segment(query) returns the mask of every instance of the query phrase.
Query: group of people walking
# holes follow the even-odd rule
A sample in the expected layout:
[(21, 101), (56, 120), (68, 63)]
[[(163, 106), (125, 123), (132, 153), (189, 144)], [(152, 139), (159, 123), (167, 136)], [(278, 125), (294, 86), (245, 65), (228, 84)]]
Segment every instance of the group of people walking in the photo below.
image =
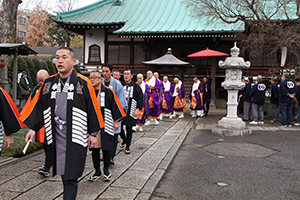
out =
[[(271, 93), (270, 100), (272, 107), (272, 115), (273, 119), (269, 122), (273, 123), (278, 122), (280, 127), (292, 127), (293, 123), (292, 105), (293, 104), (295, 96), (298, 101), (297, 122), (293, 124), (296, 126), (300, 126), (300, 108), (299, 104), (300, 98), (300, 78), (296, 78), (294, 81), (290, 80), (289, 74), (285, 73), (281, 76), (281, 83), (275, 78), (271, 78)], [(244, 99), (244, 121), (250, 121), (250, 125), (264, 124), (264, 118), (263, 105), (265, 104), (266, 86), (262, 81), (263, 80), (261, 74), (257, 78), (257, 82), (255, 85), (253, 82), (253, 77), (245, 78), (244, 77), (245, 87), (240, 93), (240, 97)]]
[[(165, 117), (173, 118), (177, 116), (183, 119), (186, 106), (184, 85), (178, 78), (174, 78), (174, 85), (168, 81), (168, 77), (164, 77), (162, 82), (157, 73), (148, 70), (145, 81), (142, 74), (137, 74), (137, 82), (133, 82), (133, 69), (127, 68), (123, 71), (124, 82), (117, 80), (122, 73), (113, 70), (113, 66), (107, 63), (102, 66), (102, 72), (92, 71), (88, 78), (76, 72), (73, 68), (76, 62), (73, 49), (66, 47), (61, 47), (56, 51), (55, 64), (59, 73), (49, 76), (46, 70), (40, 70), (37, 74), (38, 85), (32, 91), (20, 115), (9, 95), (1, 88), (1, 96), (0, 141), (2, 145), (3, 129), (7, 136), (4, 143), (9, 149), (13, 144), (12, 134), (26, 125), (30, 129), (25, 138), (26, 143), (32, 142), (36, 139), (44, 144), (45, 155), (45, 165), (41, 167), (38, 173), (46, 177), (49, 176), (49, 168), (53, 166), (53, 175), (60, 175), (64, 186), (64, 199), (75, 199), (78, 187), (78, 179), (83, 173), (88, 148), (92, 153), (92, 159), (95, 172), (87, 180), (94, 181), (99, 179), (103, 173), (103, 180), (110, 180), (109, 164), (113, 166), (120, 134), (121, 140), (119, 149), (123, 150), (127, 154), (131, 153), (132, 132), (136, 130), (143, 131), (143, 125), (156, 124)], [(103, 172), (100, 168), (100, 148), (103, 156)], [(24, 71), (24, 78), (27, 78)]]

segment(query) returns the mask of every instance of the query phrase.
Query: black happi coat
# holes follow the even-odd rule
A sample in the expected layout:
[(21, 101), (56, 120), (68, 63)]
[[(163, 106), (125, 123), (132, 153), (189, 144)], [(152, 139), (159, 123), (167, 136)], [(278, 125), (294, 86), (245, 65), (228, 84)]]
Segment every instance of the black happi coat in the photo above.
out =
[[(84, 169), (87, 149), (87, 142), (89, 134), (96, 132), (105, 126), (102, 115), (99, 109), (99, 105), (91, 82), (85, 77), (73, 70), (71, 74), (68, 90), (67, 105), (67, 112), (66, 129), (67, 133), (66, 140), (66, 153), (64, 179), (69, 180), (73, 180), (78, 178), (81, 176)], [(39, 130), (45, 125), (45, 144), (49, 145), (52, 150), (53, 175), (56, 175), (56, 140), (55, 115), (56, 93), (58, 86), (59, 74), (57, 74), (47, 79), (46, 79), (44, 84), (39, 90), (26, 110), (20, 119), (30, 128), (37, 132)]]
[(101, 129), (101, 148), (104, 150), (110, 150), (113, 148), (114, 140), (114, 121), (125, 117), (126, 115), (118, 98), (116, 94), (112, 89), (101, 84), (101, 93), (97, 95), (99, 96), (100, 94), (100, 104), (101, 112), (103, 115), (105, 126), (105, 127)]
[(0, 155), (1, 153), (2, 146), (3, 140), (3, 133), (4, 131), (7, 136), (16, 132), (20, 129), (25, 126), (19, 119), (20, 115), (18, 110), (9, 94), (1, 87), (0, 88)]
[[(128, 107), (125, 120), (122, 123), (128, 126), (135, 126), (136, 124), (137, 119), (138, 118), (134, 117), (134, 112), (137, 108), (141, 111), (144, 106), (143, 95), (143, 93), (139, 85), (136, 83), (132, 81), (131, 80), (130, 87), (130, 95), (128, 103)], [(125, 82), (123, 82), (124, 90), (127, 87)]]

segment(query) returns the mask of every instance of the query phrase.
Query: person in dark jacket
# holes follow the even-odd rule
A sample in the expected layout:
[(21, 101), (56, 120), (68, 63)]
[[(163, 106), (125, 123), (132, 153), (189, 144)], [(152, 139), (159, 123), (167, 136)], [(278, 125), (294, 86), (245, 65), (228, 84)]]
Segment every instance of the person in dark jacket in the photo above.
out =
[(28, 76), (26, 71), (23, 71), (22, 74), (22, 78), (21, 76), (19, 84), (20, 90), (19, 96), (20, 102), (20, 110), (22, 110), (30, 94), (31, 89), (29, 85), (29, 83), (27, 77)]
[(211, 89), (212, 79), (207, 77), (203, 77), (203, 83), (204, 81), (203, 90), (204, 90), (203, 93), (203, 104), (204, 112), (204, 116), (207, 116), (209, 111), (210, 104), (211, 98)]
[(249, 82), (247, 82), (243, 91), (242, 98), (243, 96), (244, 102), (244, 117), (243, 121), (248, 121), (253, 119), (252, 114), (252, 110), (251, 112), (252, 107), (251, 104), (252, 106), (251, 97), (249, 95), (254, 85), (253, 82), (253, 78), (251, 77), (247, 78), (249, 79), (244, 78)]
[(297, 87), (296, 97), (298, 101), (298, 105), (297, 116), (297, 120), (298, 122), (293, 124), (296, 126), (300, 126), (300, 77), (296, 78), (295, 80)]
[(143, 95), (143, 93), (141, 87), (136, 83), (132, 81), (133, 75), (133, 70), (130, 68), (125, 68), (124, 73), (123, 72), (125, 82), (123, 84), (125, 95), (126, 100), (128, 104), (128, 108), (126, 111), (126, 116), (123, 120), (122, 125), (126, 125), (126, 136), (124, 130), (121, 126), (121, 131), (120, 135), (123, 140), (122, 145), (121, 143), (120, 149), (124, 149), (125, 147), (125, 151), (126, 155), (131, 153), (130, 147), (132, 138), (132, 126), (136, 126), (137, 118), (140, 109), (141, 111), (144, 106)]
[(271, 96), (270, 100), (272, 108), (272, 112), (273, 120), (269, 121), (272, 123), (280, 121), (279, 120), (279, 88), (280, 84), (277, 82), (277, 78), (272, 78), (271, 81)]
[(279, 100), (280, 108), (281, 124), (277, 125), (280, 127), (292, 127), (292, 119), (293, 121), (292, 114), (292, 109), (293, 99), (296, 93), (295, 88), (295, 84), (291, 81), (289, 79), (289, 75), (287, 74), (283, 74), (281, 78), (282, 79), (282, 83), (281, 81), (280, 85)]
[[(257, 84), (255, 84), (249, 95), (252, 99), (252, 106), (253, 118), (254, 118), (252, 122), (249, 123), (251, 124), (264, 124), (264, 119), (263, 106), (265, 102), (265, 95), (266, 87), (262, 82), (262, 77), (260, 74), (257, 78)], [(258, 113), (259, 111), (260, 118), (259, 122), (258, 120)]]

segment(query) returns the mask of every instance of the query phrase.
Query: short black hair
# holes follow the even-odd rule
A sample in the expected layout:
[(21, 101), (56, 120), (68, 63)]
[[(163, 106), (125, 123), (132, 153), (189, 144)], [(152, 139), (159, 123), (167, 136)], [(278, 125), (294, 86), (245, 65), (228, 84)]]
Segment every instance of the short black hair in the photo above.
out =
[(58, 48), (57, 51), (62, 49), (69, 50), (69, 53), (72, 58), (75, 58), (75, 53), (73, 49), (69, 47), (62, 46)]
[(131, 75), (133, 75), (133, 71), (132, 68), (126, 67), (124, 71), (128, 71), (128, 69), (131, 73)]
[(248, 80), (251, 82), (253, 82), (253, 77), (249, 77)]
[(300, 82), (300, 77), (299, 77), (295, 79), (296, 82)]
[(271, 79), (272, 80), (275, 82), (277, 82), (277, 78), (276, 77)]
[(109, 63), (106, 63), (101, 66), (103, 67), (108, 67), (112, 73), (113, 67), (113, 65)]

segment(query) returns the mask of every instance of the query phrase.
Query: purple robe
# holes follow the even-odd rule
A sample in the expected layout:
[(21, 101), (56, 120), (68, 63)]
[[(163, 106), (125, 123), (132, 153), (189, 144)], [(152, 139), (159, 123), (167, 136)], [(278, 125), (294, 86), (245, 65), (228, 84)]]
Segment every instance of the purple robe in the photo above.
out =
[[(184, 98), (185, 98), (185, 88), (182, 82), (181, 86), (181, 90), (179, 90), (177, 91), (179, 96), (181, 100)], [(173, 109), (174, 111), (178, 112), (182, 112), (186, 109), (182, 108), (178, 109), (174, 108)], [(175, 99), (175, 95), (173, 98), (173, 103)], [(176, 89), (176, 88), (174, 88), (174, 92)], [(176, 85), (174, 86), (176, 87)]]
[(170, 86), (170, 90), (169, 91), (165, 91), (163, 92), (164, 94), (165, 99), (168, 107), (168, 109), (163, 109), (162, 107), (162, 113), (164, 114), (168, 114), (172, 113), (173, 109), (173, 99), (172, 95), (174, 91), (174, 87), (169, 81)]
[(203, 85), (200, 81), (200, 83), (197, 90), (193, 91), (193, 86), (191, 87), (191, 91), (189, 95), (189, 98), (192, 102), (192, 90), (195, 96), (197, 105), (195, 109), (194, 109), (190, 107), (191, 110), (203, 110), (203, 105), (200, 105), (204, 103), (201, 100), (201, 92), (203, 97)]
[(159, 115), (162, 111), (162, 104), (163, 98), (164, 88), (163, 81), (157, 79), (159, 83), (160, 88), (159, 91), (159, 101), (160, 99), (159, 104)]
[[(160, 85), (159, 81), (155, 78), (155, 85), (151, 90), (150, 98), (152, 95), (153, 99), (153, 108), (148, 108), (150, 109), (148, 118), (151, 119), (156, 119), (158, 118), (161, 111), (160, 110), (160, 99), (159, 101), (160, 94), (159, 96), (160, 89)], [(147, 83), (146, 81), (145, 79), (145, 83)]]
[(150, 95), (151, 93), (150, 88), (146, 83), (145, 86), (145, 93), (143, 93), (145, 109), (144, 112), (144, 114), (141, 120), (137, 119), (137, 123), (136, 124), (140, 126), (144, 124), (145, 123), (145, 119), (148, 118), (150, 110), (149, 103)]

